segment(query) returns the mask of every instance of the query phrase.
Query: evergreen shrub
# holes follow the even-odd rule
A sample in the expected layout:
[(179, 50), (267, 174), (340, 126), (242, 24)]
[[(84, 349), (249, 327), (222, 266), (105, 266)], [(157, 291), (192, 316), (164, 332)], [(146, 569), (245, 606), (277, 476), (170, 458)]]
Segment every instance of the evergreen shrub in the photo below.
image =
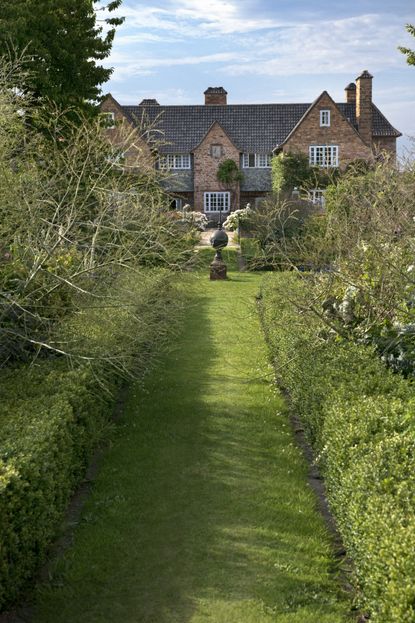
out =
[(96, 305), (83, 309), (60, 330), (75, 352), (77, 342), (80, 358), (85, 350), (92, 359), (57, 357), (35, 361), (31, 366), (22, 365), (3, 370), (0, 382), (0, 610), (11, 607), (44, 559), (49, 545), (57, 533), (72, 493), (84, 474), (93, 450), (107, 429), (123, 373), (144, 374), (175, 326), (182, 305), (174, 284), (174, 275), (163, 269), (130, 273), (118, 277), (120, 303), (117, 307), (105, 299), (101, 308)]
[(415, 621), (415, 559), (413, 548), (415, 532), (415, 402), (412, 383), (389, 370), (370, 347), (355, 344), (334, 336), (322, 321), (306, 312), (305, 302), (310, 300), (306, 278), (301, 279), (293, 273), (265, 276), (262, 294), (262, 318), (278, 380), (288, 392), (292, 407), (301, 419), (325, 478), (329, 503), (348, 553), (354, 564), (354, 580), (357, 591), (357, 605), (369, 614), (373, 623), (409, 623)]

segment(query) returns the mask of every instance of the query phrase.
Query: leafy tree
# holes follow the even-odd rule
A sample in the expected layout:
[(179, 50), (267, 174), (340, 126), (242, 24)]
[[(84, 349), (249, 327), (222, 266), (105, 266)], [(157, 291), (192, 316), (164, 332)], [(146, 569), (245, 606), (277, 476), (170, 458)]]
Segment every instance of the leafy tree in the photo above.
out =
[[(403, 54), (407, 56), (407, 63), (411, 65), (415, 65), (415, 50), (410, 50), (412, 49), (400, 46), (398, 48)], [(415, 26), (414, 26), (410, 24), (406, 24), (406, 29), (411, 35), (415, 37)]]
[(303, 189), (324, 188), (331, 183), (338, 173), (337, 169), (328, 169), (310, 166), (308, 156), (300, 152), (283, 152), (273, 158), (271, 162), (272, 166), (272, 187), (275, 192), (280, 193), (291, 193), (294, 188)]
[(115, 28), (123, 22), (123, 18), (109, 17), (102, 20), (108, 29), (105, 35), (103, 25), (98, 24), (97, 11), (104, 10), (109, 14), (121, 5), (122, 0), (113, 0), (103, 7), (96, 6), (100, 0), (1, 0), (0, 27), (0, 56), (7, 56), (14, 52), (27, 56), (27, 66), (30, 70), (30, 79), (27, 85), (37, 100), (50, 99), (62, 108), (75, 107), (91, 111), (98, 100), (101, 92), (100, 85), (108, 80), (112, 72), (112, 68), (105, 68), (97, 62), (109, 57), (115, 33)]

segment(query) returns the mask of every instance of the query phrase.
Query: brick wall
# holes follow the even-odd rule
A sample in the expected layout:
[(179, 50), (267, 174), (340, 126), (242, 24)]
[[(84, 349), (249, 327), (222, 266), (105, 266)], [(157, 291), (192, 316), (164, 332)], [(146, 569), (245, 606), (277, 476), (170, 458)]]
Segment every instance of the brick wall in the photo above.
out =
[(101, 112), (113, 112), (116, 124), (115, 129), (107, 129), (106, 133), (109, 140), (116, 150), (124, 151), (125, 157), (123, 164), (126, 168), (145, 170), (154, 168), (154, 160), (150, 148), (146, 142), (141, 136), (141, 129), (134, 127), (124, 114), (121, 108), (113, 97), (110, 94), (104, 101), (101, 106)]
[[(217, 171), (220, 163), (227, 159), (233, 159), (239, 166), (240, 153), (222, 128), (219, 123), (215, 122), (201, 143), (194, 151), (194, 209), (203, 212), (204, 206), (204, 192), (224, 191), (228, 190), (221, 186), (217, 178)], [(212, 145), (220, 145), (222, 148), (222, 153), (220, 157), (213, 157), (211, 151)], [(239, 187), (235, 199), (235, 205), (239, 208)]]
[[(350, 161), (356, 158), (371, 159), (373, 156), (371, 149), (364, 143), (359, 135), (350, 125), (337, 108), (334, 103), (328, 95), (324, 94), (308, 114), (283, 147), (284, 152), (303, 152), (309, 155), (309, 145), (338, 145), (339, 149), (339, 164), (340, 168), (344, 168)], [(330, 127), (320, 127), (320, 110), (330, 110), (331, 116)]]
[(373, 148), (375, 155), (379, 154), (384, 151), (388, 152), (393, 159), (397, 158), (396, 157), (396, 137), (373, 137)]

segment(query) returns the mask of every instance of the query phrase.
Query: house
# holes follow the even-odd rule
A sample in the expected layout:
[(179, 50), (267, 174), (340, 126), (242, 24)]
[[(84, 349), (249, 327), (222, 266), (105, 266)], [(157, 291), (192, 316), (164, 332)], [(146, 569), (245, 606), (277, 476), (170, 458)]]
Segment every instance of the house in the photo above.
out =
[(145, 99), (138, 105), (121, 105), (109, 94), (103, 102), (101, 110), (117, 122), (112, 131), (114, 144), (121, 139), (116, 134), (121, 126), (139, 129), (140, 135), (135, 143), (147, 156), (152, 153), (156, 166), (169, 172), (164, 184), (178, 208), (185, 202), (213, 219), (219, 211), (228, 212), (231, 208), (230, 193), (217, 181), (217, 168), (222, 161), (233, 158), (245, 175), (237, 190), (234, 208), (264, 197), (271, 189), (271, 156), (280, 152), (302, 152), (308, 154), (310, 164), (325, 167), (344, 167), (351, 161), (357, 159), (371, 160), (383, 150), (396, 157), (396, 140), (401, 134), (389, 122), (372, 101), (372, 75), (366, 70), (345, 88), (345, 101), (337, 104), (325, 90), (313, 103), (227, 105), (227, 93), (223, 87), (210, 87), (204, 92), (205, 100), (204, 105), (161, 105), (154, 99)]

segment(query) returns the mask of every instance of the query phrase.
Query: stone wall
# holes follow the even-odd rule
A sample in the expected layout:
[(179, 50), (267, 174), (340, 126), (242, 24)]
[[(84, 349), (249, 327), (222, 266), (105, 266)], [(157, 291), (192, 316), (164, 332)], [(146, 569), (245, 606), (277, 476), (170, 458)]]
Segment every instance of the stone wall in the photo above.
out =
[(373, 137), (373, 148), (375, 155), (378, 155), (385, 151), (394, 159), (396, 159), (396, 137)]

